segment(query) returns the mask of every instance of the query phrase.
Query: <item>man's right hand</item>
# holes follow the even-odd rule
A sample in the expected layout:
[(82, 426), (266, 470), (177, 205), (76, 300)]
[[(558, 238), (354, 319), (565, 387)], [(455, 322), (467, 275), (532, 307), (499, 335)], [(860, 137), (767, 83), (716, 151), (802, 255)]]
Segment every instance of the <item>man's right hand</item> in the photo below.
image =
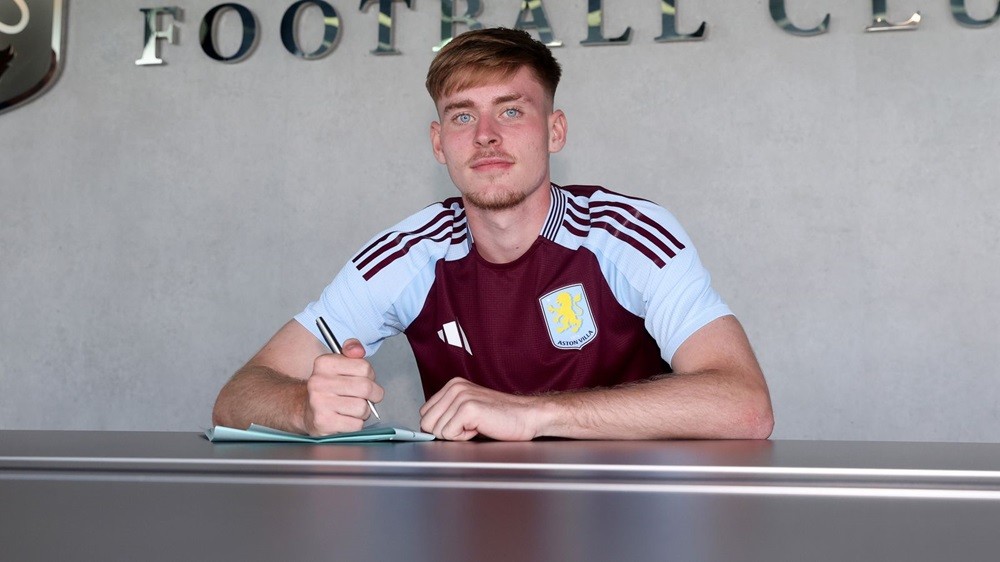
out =
[(303, 414), (303, 425), (308, 433), (313, 436), (362, 430), (364, 422), (371, 414), (367, 400), (377, 404), (384, 398), (384, 389), (375, 382), (375, 374), (369, 362), (364, 359), (365, 349), (357, 339), (350, 339), (343, 344), (343, 354), (323, 354), (314, 359), (312, 372), (306, 383), (307, 396)]
[(356, 339), (348, 339), (343, 346), (343, 355), (329, 354), (327, 346), (295, 319), (286, 323), (249, 362), (236, 372), (220, 391), (213, 412), (213, 424), (243, 428), (255, 423), (291, 432), (321, 435), (359, 430), (370, 413), (366, 399), (376, 402), (383, 400), (384, 391), (375, 381), (375, 373), (365, 357), (364, 346)]

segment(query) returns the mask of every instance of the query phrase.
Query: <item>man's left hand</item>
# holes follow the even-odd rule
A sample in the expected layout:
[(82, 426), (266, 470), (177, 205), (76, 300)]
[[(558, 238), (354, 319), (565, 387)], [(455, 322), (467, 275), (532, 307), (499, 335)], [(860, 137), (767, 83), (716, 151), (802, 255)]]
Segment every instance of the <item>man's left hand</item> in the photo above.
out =
[(457, 376), (447, 383), (420, 408), (421, 421), (420, 426), (422, 431), (431, 433), (441, 440), (468, 440), (478, 435), (506, 441), (526, 441), (538, 436), (537, 431), (539, 416), (540, 397), (511, 395), (483, 387)]

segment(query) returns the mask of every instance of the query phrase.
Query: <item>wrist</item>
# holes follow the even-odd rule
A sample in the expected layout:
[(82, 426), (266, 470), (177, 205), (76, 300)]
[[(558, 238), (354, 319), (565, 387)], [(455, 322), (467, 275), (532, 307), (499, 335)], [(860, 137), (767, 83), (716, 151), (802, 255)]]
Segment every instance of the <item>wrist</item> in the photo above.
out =
[(562, 437), (566, 436), (565, 428), (566, 424), (565, 418), (567, 411), (564, 401), (560, 399), (560, 395), (550, 394), (535, 396), (533, 427), (535, 437)]
[(294, 406), (290, 414), (290, 423), (293, 427), (294, 432), (302, 434), (310, 434), (312, 429), (312, 421), (313, 415), (312, 410), (309, 404), (309, 394), (305, 381), (297, 381), (292, 390), (293, 396), (292, 403)]

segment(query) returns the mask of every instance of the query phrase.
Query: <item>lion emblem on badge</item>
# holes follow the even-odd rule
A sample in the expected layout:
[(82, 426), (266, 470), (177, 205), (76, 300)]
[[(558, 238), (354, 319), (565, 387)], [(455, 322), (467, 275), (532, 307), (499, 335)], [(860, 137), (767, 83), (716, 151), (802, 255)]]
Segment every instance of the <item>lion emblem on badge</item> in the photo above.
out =
[(574, 332), (578, 332), (582, 324), (581, 316), (583, 313), (583, 309), (576, 305), (582, 298), (582, 294), (577, 294), (575, 298), (568, 292), (563, 291), (555, 296), (556, 305), (547, 307), (548, 311), (554, 314), (554, 320), (558, 325), (556, 328), (557, 333), (561, 333), (569, 329)]

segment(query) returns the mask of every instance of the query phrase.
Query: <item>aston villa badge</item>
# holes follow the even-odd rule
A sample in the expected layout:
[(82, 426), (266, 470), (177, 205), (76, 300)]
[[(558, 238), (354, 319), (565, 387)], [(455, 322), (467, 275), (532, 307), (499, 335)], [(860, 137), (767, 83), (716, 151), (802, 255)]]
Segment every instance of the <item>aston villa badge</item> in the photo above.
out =
[(539, 301), (551, 341), (555, 347), (562, 349), (581, 349), (587, 344), (594, 340), (597, 334), (597, 327), (582, 284), (574, 284), (553, 291), (541, 297)]
[(42, 94), (55, 82), (62, 68), (64, 55), (64, 34), (66, 21), (65, 0), (0, 0), (0, 113), (28, 102)]

